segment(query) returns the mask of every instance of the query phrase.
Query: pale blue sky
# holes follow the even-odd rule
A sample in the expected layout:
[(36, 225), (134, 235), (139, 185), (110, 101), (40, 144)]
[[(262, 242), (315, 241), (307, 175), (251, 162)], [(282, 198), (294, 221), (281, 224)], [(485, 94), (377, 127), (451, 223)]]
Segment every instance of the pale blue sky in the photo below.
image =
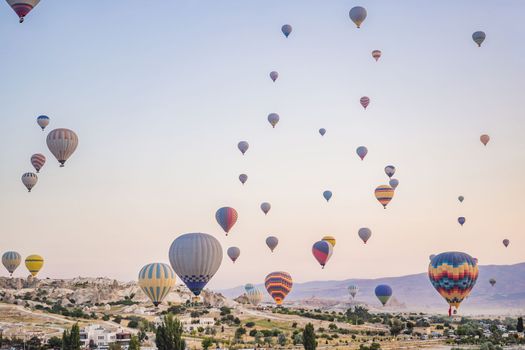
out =
[[(228, 1), (42, 1), (21, 26), (7, 4), (0, 5), (0, 93), (3, 136), (0, 140), (0, 251), (17, 250), (23, 255), (40, 252), (47, 260), (41, 277), (106, 276), (132, 280), (143, 265), (153, 261), (167, 262), (168, 245), (181, 233), (200, 231), (216, 235), (226, 250), (231, 244), (241, 247), (241, 256), (234, 266), (226, 258), (210, 287), (223, 287), (262, 280), (267, 273), (276, 269), (289, 271), (297, 281), (389, 276), (426, 271), (429, 253), (460, 249), (478, 257), (481, 264), (504, 264), (524, 261), (523, 203), (525, 160), (525, 110), (523, 106), (525, 3), (521, 1), (320, 1), (316, 0)], [(45, 146), (45, 137), (34, 121), (39, 113), (51, 116), (50, 129), (65, 126), (78, 132), (80, 145), (64, 169), (60, 169)], [(382, 170), (388, 163), (397, 166), (400, 185), (387, 211), (373, 198), (373, 188), (388, 181)], [(333, 258), (322, 272), (311, 254), (311, 245), (327, 233), (338, 239)], [(21, 173), (31, 170), (30, 154), (44, 151), (48, 160), (31, 195), (26, 193), (20, 181)], [(215, 209), (225, 205), (236, 207), (241, 218), (227, 239), (214, 220)], [(348, 11), (357, 4), (368, 8), (368, 17), (359, 31), (348, 18)], [(370, 226), (374, 235), (365, 247), (356, 235), (361, 226)], [(263, 240), (272, 233), (282, 241), (272, 256)], [(473, 44), (471, 33), (482, 29), (488, 34), (482, 49)], [(366, 144), (370, 152), (363, 163), (355, 155), (355, 147)], [(280, 113), (281, 122), (272, 130), (265, 117), (272, 112)], [(279, 27), (288, 22), (295, 29), (288, 40), (281, 34)], [(235, 146), (242, 139), (252, 145), (244, 158)], [(259, 210), (260, 202), (271, 201), (273, 208), (266, 218)], [(489, 133), (493, 139), (485, 149), (478, 140), (481, 133)], [(335, 193), (330, 203), (325, 203), (321, 193), (328, 188)], [(372, 100), (365, 112), (358, 101), (365, 94)], [(243, 189), (236, 178), (243, 171), (250, 177)], [(376, 48), (384, 52), (377, 64), (369, 53)], [(272, 69), (281, 73), (275, 85), (267, 75)], [(455, 218), (465, 216), (468, 222), (461, 229)], [(504, 237), (512, 240), (508, 250), (500, 243)], [(321, 126), (328, 129), (324, 139), (316, 132)], [(456, 199), (460, 193), (466, 197), (462, 205)], [(27, 275), (21, 267), (16, 275)]]

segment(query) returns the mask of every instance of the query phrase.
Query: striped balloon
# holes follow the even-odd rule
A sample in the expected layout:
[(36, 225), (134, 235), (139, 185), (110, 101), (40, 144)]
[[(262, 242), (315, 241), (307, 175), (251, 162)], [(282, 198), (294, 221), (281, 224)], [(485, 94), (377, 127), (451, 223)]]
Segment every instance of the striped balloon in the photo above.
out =
[(327, 235), (322, 238), (322, 242), (323, 241), (329, 242), (332, 246), (333, 247), (335, 247), (336, 243), (336, 241), (335, 237)]
[(274, 300), (277, 305), (281, 305), (286, 297), (292, 289), (293, 285), (293, 281), (291, 276), (288, 272), (278, 271), (277, 272), (273, 272), (267, 275), (265, 279), (265, 286), (267, 291)]
[(390, 186), (386, 185), (380, 185), (382, 186), (378, 186), (375, 190), (375, 196), (378, 201), (383, 205), (384, 209), (386, 209), (386, 207), (394, 196), (394, 191)]
[(257, 306), (263, 299), (263, 294), (259, 288), (255, 287), (246, 292), (246, 294), (249, 302), (253, 305)]
[(228, 255), (234, 264), (236, 260), (237, 260), (240, 255), (240, 249), (237, 247), (229, 247), (227, 251), (227, 255)]
[(221, 264), (223, 256), (223, 251), (220, 243), (217, 239), (210, 235), (205, 233), (189, 233), (182, 235), (175, 239), (170, 248), (169, 253), (170, 264), (175, 272), (192, 292), (196, 296), (200, 295), (202, 290), (215, 274), (219, 268)]
[(322, 240), (317, 242), (312, 246), (312, 253), (323, 269), (330, 258), (333, 252), (333, 248), (332, 244), (327, 241)]
[(63, 128), (59, 128), (51, 131), (48, 135), (46, 141), (49, 149), (59, 162), (61, 167), (63, 167), (68, 158), (73, 154), (76, 149), (78, 145), (78, 136), (71, 130)]
[(39, 255), (33, 254), (35, 255), (29, 255), (25, 260), (25, 265), (28, 270), (33, 277), (36, 277), (39, 272), (42, 268), (44, 264), (44, 259)]
[(39, 0), (7, 0), (8, 5), (13, 9), (18, 16), (20, 21), (18, 22), (23, 23), (25, 16), (41, 1)]
[(359, 290), (359, 287), (357, 285), (353, 284), (348, 287), (348, 291), (352, 298), (355, 298)]
[(379, 50), (373, 50), (372, 52), (372, 56), (376, 61), (376, 63), (381, 56), (382, 52)]
[(277, 237), (273, 236), (270, 236), (266, 238), (266, 244), (270, 249), (272, 253), (277, 246), (279, 241)]
[(43, 154), (37, 153), (38, 154), (33, 154), (31, 157), (31, 163), (35, 169), (38, 174), (39, 172), (39, 170), (44, 166), (46, 159), (46, 158)]
[(238, 217), (237, 211), (233, 208), (229, 207), (222, 207), (217, 210), (215, 216), (216, 219), (219, 224), (226, 233), (227, 236), (229, 232), (236, 222)]
[(140, 271), (138, 277), (138, 285), (153, 303), (156, 308), (170, 292), (175, 285), (176, 281), (176, 277), (175, 274), (168, 264), (161, 263), (152, 263), (144, 266)]
[(434, 287), (439, 293), (450, 305), (449, 312), (450, 317), (453, 306), (457, 310), (464, 299), (468, 296), (475, 285), (479, 273), (477, 263), (470, 255), (462, 252), (446, 252), (437, 255), (431, 260), (428, 269), (428, 274), (430, 281)]
[(21, 180), (25, 187), (27, 188), (28, 192), (31, 192), (32, 188), (36, 185), (38, 180), (38, 176), (36, 174), (29, 172), (28, 173), (24, 173), (21, 178)]
[(9, 273), (10, 273), (11, 276), (13, 273), (17, 268), (20, 264), (22, 259), (21, 255), (19, 253), (12, 251), (8, 251), (3, 254), (2, 259), (2, 263)]
[(360, 102), (365, 111), (368, 106), (370, 102), (370, 98), (366, 96), (364, 96), (360, 98)]
[(392, 295), (393, 293), (392, 288), (388, 285), (387, 285), (381, 284), (383, 285), (378, 285), (375, 289), (375, 294), (378, 299), (379, 299), (384, 307)]
[(44, 130), (49, 123), (50, 122), (50, 118), (48, 116), (42, 115), (38, 117), (37, 118), (37, 124), (41, 127), (42, 131)]

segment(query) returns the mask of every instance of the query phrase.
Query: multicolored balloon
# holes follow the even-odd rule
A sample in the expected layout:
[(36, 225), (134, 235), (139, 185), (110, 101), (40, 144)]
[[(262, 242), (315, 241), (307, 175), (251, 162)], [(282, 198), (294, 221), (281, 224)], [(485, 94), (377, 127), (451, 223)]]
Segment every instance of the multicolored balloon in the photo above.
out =
[(248, 179), (248, 175), (244, 174), (240, 174), (239, 177), (239, 181), (244, 185)]
[(508, 239), (504, 239), (502, 242), (505, 247), (508, 247), (510, 243), (510, 240)]
[(20, 264), (22, 259), (21, 255), (17, 252), (13, 251), (8, 251), (3, 254), (2, 259), (2, 263), (7, 270), (10, 274), (11, 276), (18, 267)]
[(75, 151), (78, 145), (78, 136), (71, 130), (63, 128), (52, 130), (47, 136), (46, 142), (49, 149), (59, 162), (60, 163), (60, 167), (64, 167), (65, 163), (68, 159)]
[(474, 42), (479, 46), (477, 47), (481, 47), (481, 45), (484, 41), (486, 37), (486, 34), (482, 31), (477, 31), (472, 34), (472, 38)]
[(33, 8), (37, 6), (40, 1), (41, 0), (6, 0), (8, 4), (15, 12), (18, 15), (19, 19), (19, 23), (23, 23), (25, 17)]
[(460, 203), (461, 201), (461, 204), (464, 200), (464, 196), (459, 196), (458, 199)]
[(44, 166), (46, 159), (46, 157), (42, 154), (38, 153), (32, 155), (30, 160), (37, 173), (39, 173), (39, 170)]
[(265, 286), (268, 293), (273, 298), (277, 305), (281, 305), (286, 297), (292, 289), (293, 285), (293, 281), (291, 276), (288, 272), (278, 271), (277, 272), (273, 272), (267, 275), (265, 279)]
[(279, 241), (277, 237), (273, 236), (270, 236), (266, 238), (266, 244), (273, 253), (274, 249), (277, 247)]
[(360, 98), (360, 103), (365, 110), (368, 106), (370, 102), (370, 98), (366, 96), (364, 96)]
[(260, 206), (261, 210), (263, 211), (266, 216), (269, 211), (270, 211), (271, 207), (270, 203), (266, 202), (263, 202)]
[(278, 114), (276, 113), (272, 113), (268, 115), (268, 121), (272, 126), (272, 128), (275, 128), (276, 124), (279, 122), (280, 118)]
[(271, 71), (269, 75), (272, 81), (274, 82), (278, 79), (279, 75), (277, 71)]
[(329, 242), (321, 240), (321, 241), (316, 242), (312, 247), (312, 253), (323, 269), (330, 258), (333, 252), (333, 246)]
[(259, 288), (255, 287), (246, 292), (246, 293), (248, 300), (252, 305), (257, 306), (263, 299), (263, 294), (261, 290)]
[(28, 270), (33, 277), (36, 277), (39, 272), (42, 268), (44, 264), (44, 261), (43, 257), (39, 255), (33, 254), (34, 255), (29, 255), (25, 260), (25, 265)]
[(216, 212), (215, 217), (219, 225), (220, 225), (227, 235), (232, 228), (236, 222), (238, 218), (238, 214), (236, 210), (234, 208), (228, 207), (221, 207), (223, 208), (219, 208)]
[(392, 199), (394, 195), (394, 189), (387, 185), (379, 185), (375, 190), (375, 196), (378, 201), (383, 205), (384, 209), (386, 209), (386, 207)]
[(237, 247), (229, 247), (227, 251), (227, 255), (228, 255), (234, 264), (236, 260), (237, 260), (240, 255), (240, 249)]
[(490, 283), (492, 287), (496, 284), (496, 280), (493, 278), (492, 277), (489, 281), (489, 283)]
[(396, 178), (392, 178), (389, 180), (389, 184), (395, 191), (396, 189), (397, 188), (399, 184), (399, 180), (395, 179)]
[(353, 299), (355, 299), (355, 297), (357, 294), (359, 290), (359, 287), (357, 285), (353, 284), (348, 287), (348, 291), (352, 298)]
[(196, 296), (200, 295), (202, 290), (215, 274), (219, 268), (221, 264), (223, 256), (223, 251), (220, 242), (214, 237), (205, 233), (188, 233), (180, 236), (174, 240), (169, 250), (169, 257), (171, 266), (175, 272), (192, 292)]
[(169, 265), (162, 263), (152, 263), (144, 266), (140, 271), (138, 275), (138, 285), (144, 293), (151, 301), (156, 308), (170, 292), (176, 283), (176, 278), (175, 274)]
[(376, 61), (376, 63), (381, 56), (382, 52), (379, 50), (373, 50), (372, 52), (372, 56)]
[(329, 242), (332, 246), (333, 247), (335, 247), (336, 243), (336, 241), (335, 237), (327, 235), (322, 238), (322, 242), (323, 241)]
[(248, 149), (249, 147), (249, 146), (248, 142), (244, 141), (240, 141), (238, 144), (238, 148), (241, 152), (244, 155)]
[(367, 155), (368, 151), (367, 147), (363, 146), (359, 146), (356, 150), (357, 155), (359, 156), (361, 160), (364, 160), (365, 156)]
[(327, 202), (331, 199), (332, 195), (332, 192), (328, 190), (327, 190), (323, 192), (323, 196)]
[(484, 134), (480, 136), (480, 140), (484, 146), (486, 146), (490, 140), (490, 136), (486, 134)]
[(458, 219), (457, 219), (459, 224), (462, 226), (463, 226), (466, 221), (465, 217), (458, 217)]
[(38, 181), (38, 177), (35, 173), (29, 172), (22, 174), (21, 180), (25, 187), (27, 188), (28, 192), (31, 192), (32, 188), (36, 185)]
[(361, 228), (358, 230), (358, 234), (359, 236), (363, 241), (366, 245), (367, 242), (370, 238), (372, 234), (372, 231), (368, 228), (364, 227), (366, 228)]
[(391, 165), (387, 165), (384, 170), (386, 175), (390, 178), (395, 174), (396, 170), (395, 166)]
[(430, 263), (428, 269), (428, 274), (430, 281), (434, 287), (439, 293), (449, 304), (449, 316), (451, 316), (452, 308), (458, 309), (462, 301), (468, 296), (475, 285), (478, 275), (478, 269), (477, 262), (468, 254), (461, 252), (447, 252), (437, 255)]
[(326, 131), (326, 129), (322, 128), (320, 128), (319, 131), (320, 135), (323, 136), (325, 135)]
[(366, 9), (360, 6), (356, 6), (351, 9), (349, 13), (350, 19), (354, 22), (358, 29), (361, 25), (366, 18), (367, 17), (367, 13)]
[(281, 30), (283, 34), (284, 34), (287, 39), (290, 34), (291, 34), (292, 30), (292, 26), (288, 24), (286, 24), (282, 26)]
[(384, 307), (392, 295), (393, 293), (392, 289), (390, 286), (385, 284), (382, 284), (375, 287), (375, 294), (378, 299), (379, 299)]
[(44, 115), (39, 115), (41, 116), (37, 117), (37, 123), (41, 128), (43, 132), (44, 130), (49, 123), (50, 122), (50, 118), (48, 116)]

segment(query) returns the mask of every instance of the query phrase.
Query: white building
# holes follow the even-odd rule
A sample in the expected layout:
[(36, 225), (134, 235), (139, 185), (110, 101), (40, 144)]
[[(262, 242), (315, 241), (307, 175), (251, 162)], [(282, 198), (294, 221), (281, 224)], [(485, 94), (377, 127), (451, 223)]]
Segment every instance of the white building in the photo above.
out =
[(204, 328), (213, 326), (215, 324), (215, 320), (212, 318), (184, 318), (179, 320), (182, 323), (184, 330), (190, 332), (193, 330), (197, 329), (198, 327), (202, 327)]
[(90, 344), (96, 345), (97, 349), (102, 350), (109, 348), (109, 344), (113, 343), (118, 342), (126, 349), (129, 344), (131, 338), (131, 334), (122, 331), (114, 332), (106, 329), (100, 325), (90, 325), (80, 330), (80, 340), (83, 348), (89, 348)]

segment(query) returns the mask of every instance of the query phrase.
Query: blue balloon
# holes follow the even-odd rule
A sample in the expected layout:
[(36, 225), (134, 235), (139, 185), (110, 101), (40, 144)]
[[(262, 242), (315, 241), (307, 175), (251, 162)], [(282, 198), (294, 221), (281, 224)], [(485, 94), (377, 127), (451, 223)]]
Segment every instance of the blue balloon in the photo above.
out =
[(326, 200), (328, 202), (332, 196), (332, 192), (328, 190), (327, 190), (323, 192), (323, 196)]
[(387, 303), (393, 292), (391, 287), (388, 285), (378, 285), (375, 289), (375, 294), (378, 299), (379, 299), (383, 306)]
[(458, 217), (458, 222), (462, 227), (463, 225), (466, 221), (465, 217)]
[(288, 37), (292, 31), (292, 26), (288, 24), (284, 24), (286, 25), (283, 25), (281, 29), (283, 33), (286, 37), (287, 39)]

